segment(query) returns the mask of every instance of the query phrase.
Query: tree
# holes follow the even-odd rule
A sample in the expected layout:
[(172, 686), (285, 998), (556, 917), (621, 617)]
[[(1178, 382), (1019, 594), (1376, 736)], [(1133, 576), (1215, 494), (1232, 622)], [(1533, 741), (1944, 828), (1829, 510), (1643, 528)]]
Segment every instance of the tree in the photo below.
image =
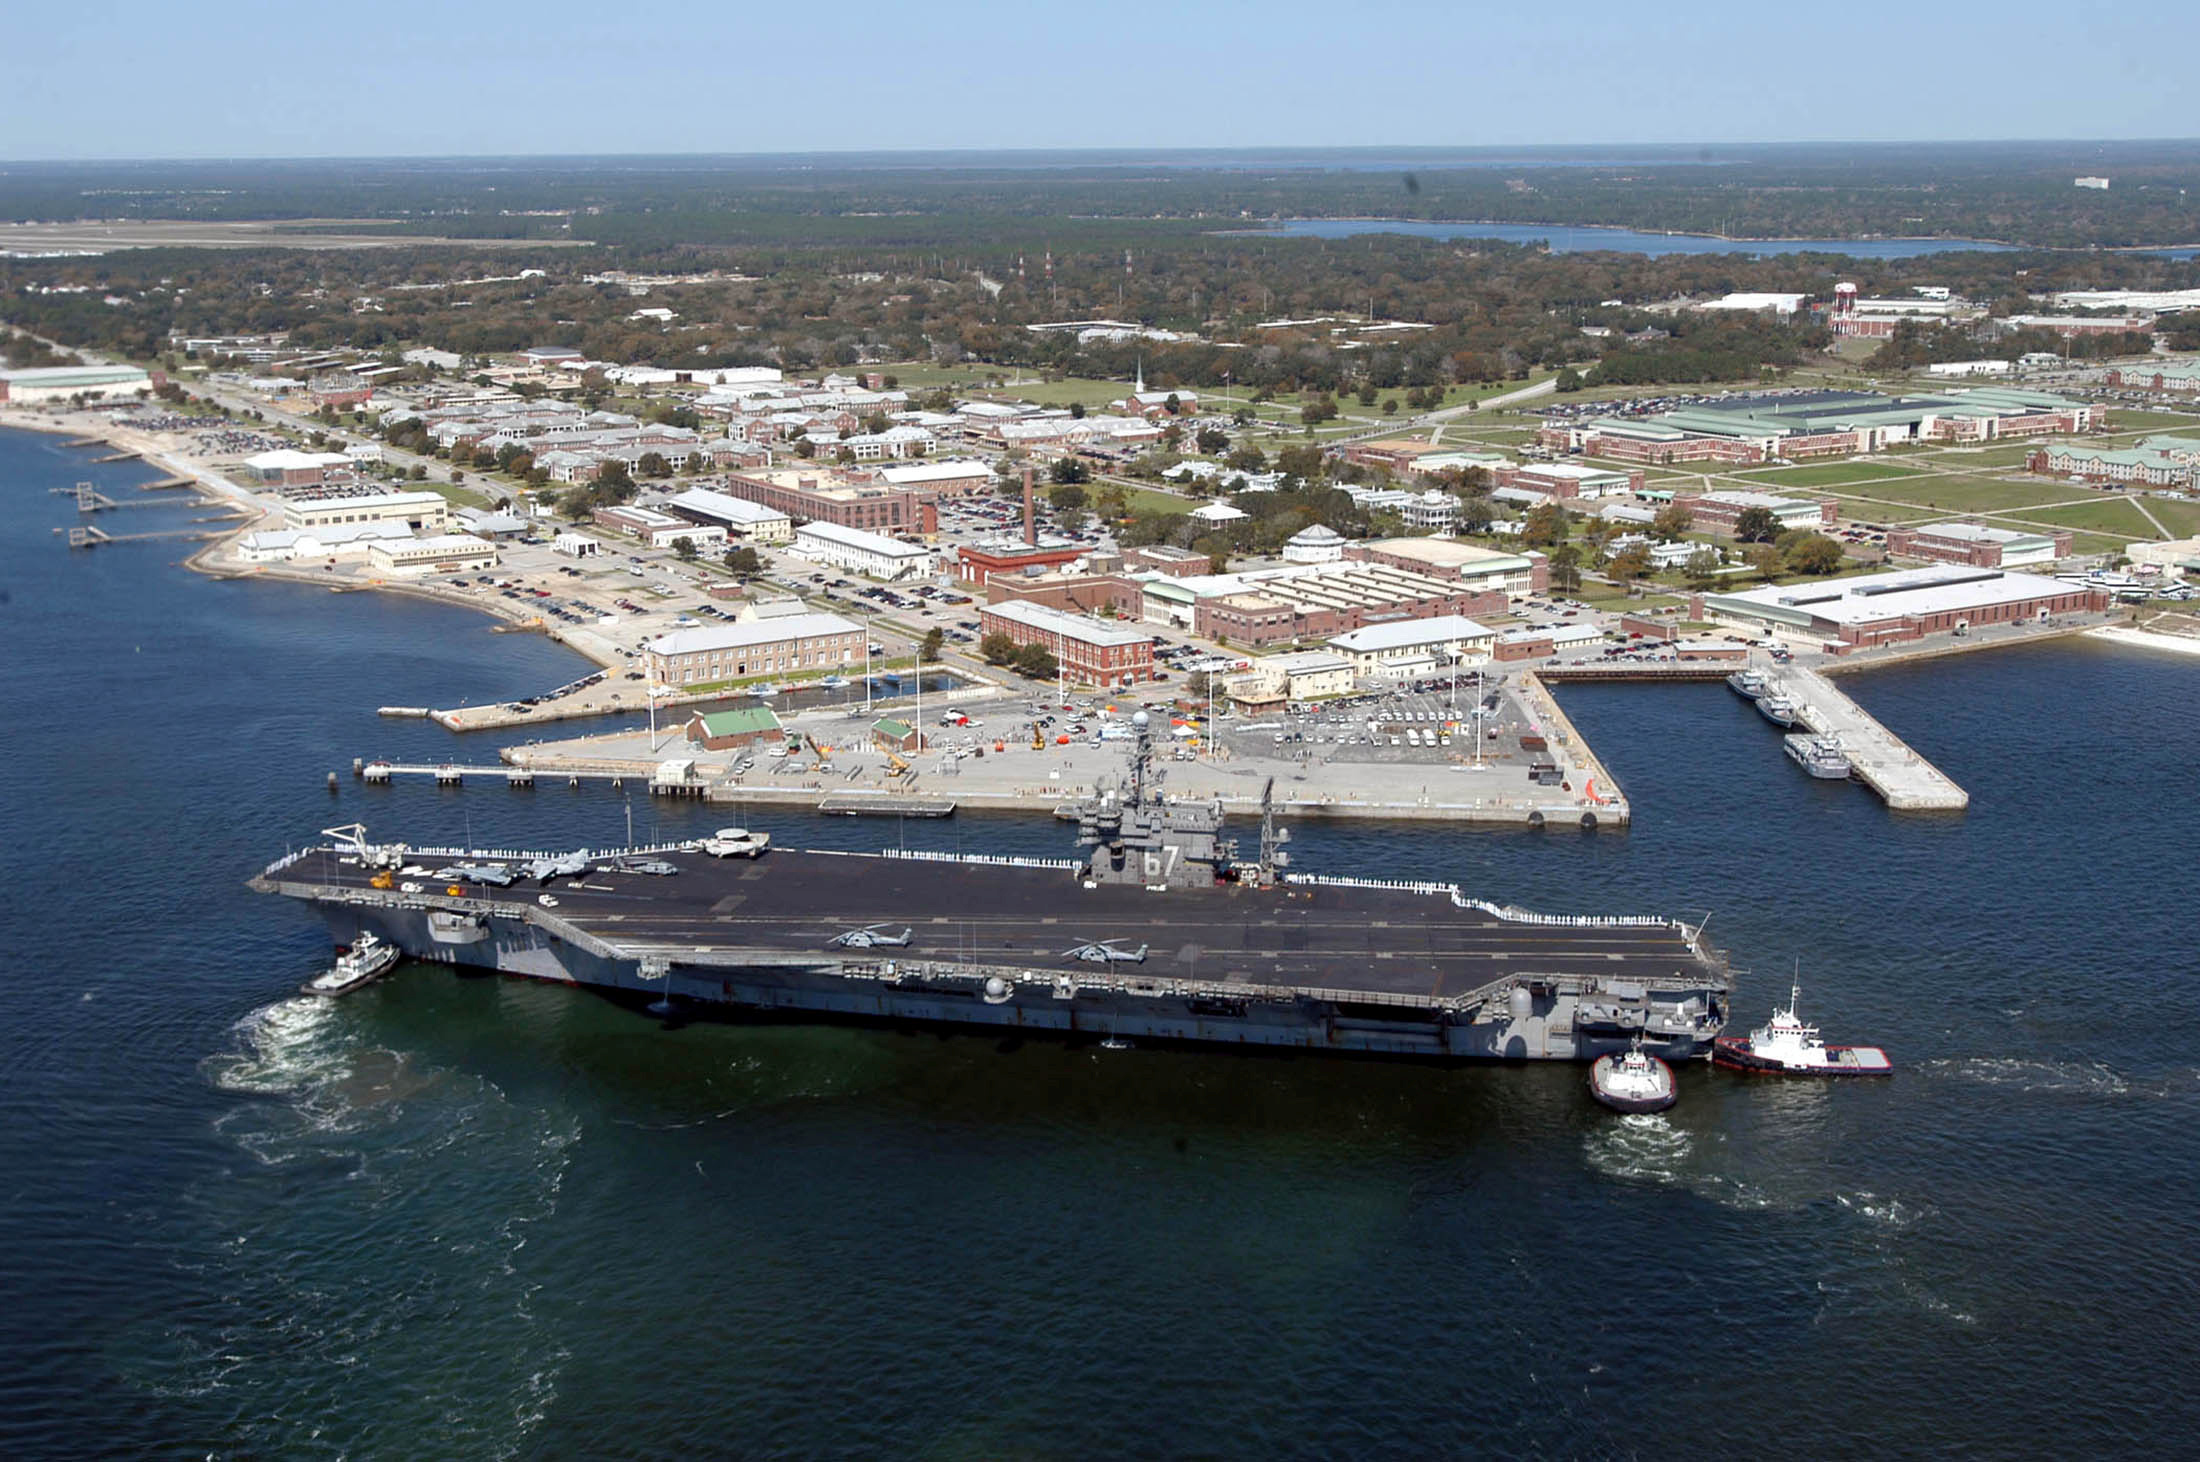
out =
[(1082, 402), (1072, 402), (1069, 411), (1073, 420), (1083, 420), (1087, 414), (1087, 409)]
[(1041, 643), (1035, 641), (1018, 647), (1014, 652), (1013, 665), (1020, 674), (1035, 680), (1053, 679), (1059, 674), (1060, 668), (1056, 657)]
[(724, 555), (724, 564), (728, 570), (739, 576), (747, 577), (762, 573), (764, 566), (761, 557), (753, 547), (744, 545), (729, 548)]
[(1090, 470), (1082, 460), (1072, 455), (1066, 455), (1056, 459), (1049, 468), (1049, 479), (1058, 484), (1082, 484), (1090, 479)]
[(1058, 510), (1056, 516), (1058, 524), (1065, 533), (1076, 534), (1082, 532), (1088, 522), (1088, 514), (1081, 508), (1072, 507)]
[(816, 451), (816, 444), (806, 436), (797, 440), (794, 446), (794, 451), (797, 456), (804, 459), (811, 459), (815, 457)]
[(1313, 444), (1299, 444), (1282, 448), (1275, 459), (1276, 469), (1282, 474), (1309, 484), (1322, 482), (1327, 477), (1326, 458), (1322, 448)]
[(1838, 570), (1843, 563), (1844, 553), (1839, 543), (1824, 534), (1809, 533), (1785, 549), (1783, 556), (1787, 568), (1792, 572), (1809, 575), (1824, 575)]
[(1566, 367), (1559, 372), (1555, 381), (1555, 390), (1562, 393), (1578, 392), (1584, 385), (1583, 377), (1571, 367)]
[(1549, 554), (1550, 566), (1550, 584), (1555, 593), (1572, 593), (1579, 589), (1581, 582), (1579, 549), (1570, 544), (1561, 543)]
[(1648, 545), (1643, 543), (1635, 543), (1613, 556), (1606, 569), (1612, 578), (1622, 582), (1631, 582), (1645, 576), (1651, 570), (1651, 557)]
[(1759, 505), (1741, 510), (1736, 519), (1734, 535), (1738, 541), (1746, 543), (1769, 543), (1777, 537), (1781, 530), (1779, 521), (1771, 509)]
[(1455, 515), (1455, 524), (1458, 531), (1479, 534), (1487, 531), (1494, 520), (1493, 508), (1486, 497), (1469, 497), (1461, 500)]
[(1777, 579), (1783, 567), (1781, 556), (1776, 548), (1767, 543), (1756, 543), (1748, 546), (1745, 552), (1745, 558), (1753, 571), (1765, 582), (1770, 583)]
[(1005, 632), (995, 631), (984, 636), (979, 643), (980, 654), (989, 664), (996, 665), (1008, 664), (1015, 659), (1018, 647), (1012, 637)]
[(1524, 522), (1522, 540), (1525, 545), (1532, 547), (1547, 547), (1565, 542), (1569, 534), (1569, 518), (1565, 509), (1556, 503), (1546, 502), (1530, 510)]
[(1697, 549), (1689, 558), (1684, 567), (1684, 571), (1691, 586), (1699, 590), (1709, 588), (1716, 582), (1721, 563), (1718, 551), (1708, 545)]
[(1200, 452), (1209, 455), (1219, 454), (1228, 448), (1230, 439), (1226, 433), (1215, 427), (1203, 427), (1195, 435), (1194, 442)]
[(1094, 497), (1094, 508), (1102, 516), (1115, 520), (1123, 518), (1128, 513), (1128, 498), (1125, 489), (1117, 484), (1110, 483), (1102, 486)]
[(936, 626), (928, 631), (919, 645), (918, 656), (920, 663), (934, 663), (939, 660), (945, 637), (942, 629)]
[(697, 546), (691, 536), (682, 535), (674, 540), (672, 546), (676, 556), (683, 562), (693, 563), (699, 557)]
[(1654, 516), (1651, 528), (1652, 535), (1663, 542), (1673, 542), (1683, 537), (1693, 525), (1693, 512), (1686, 505), (1675, 503), (1660, 508)]
[(1225, 460), (1225, 465), (1232, 470), (1258, 474), (1265, 471), (1268, 465), (1266, 454), (1256, 445), (1245, 443), (1232, 450)]
[(1301, 420), (1309, 429), (1334, 419), (1338, 414), (1338, 409), (1333, 400), (1327, 397), (1317, 397), (1303, 404), (1300, 410)]
[(1400, 403), (1396, 397), (1384, 399), (1381, 409), (1385, 416), (1395, 416), (1398, 412)]

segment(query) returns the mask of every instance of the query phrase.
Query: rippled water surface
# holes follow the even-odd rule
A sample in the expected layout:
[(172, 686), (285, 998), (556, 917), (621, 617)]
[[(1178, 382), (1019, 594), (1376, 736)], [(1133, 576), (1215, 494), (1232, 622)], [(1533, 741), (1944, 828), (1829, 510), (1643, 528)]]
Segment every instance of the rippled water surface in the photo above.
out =
[[(172, 543), (66, 554), (49, 530), (74, 515), (47, 487), (87, 478), (124, 491), (142, 475), (35, 438), (0, 434), (0, 589), (13, 679), (0, 772), (0, 1038), (9, 1302), (0, 1313), (0, 1449), (15, 1457), (151, 1451), (229, 1456), (922, 1455), (926, 1457), (1634, 1453), (1794, 1439), (1838, 1451), (2189, 1450), (2200, 1051), (2191, 1041), (2200, 968), (2182, 865), (2200, 802), (2199, 662), (2070, 641), (1857, 678), (1852, 692), (1974, 793), (1963, 818), (1892, 818), (1865, 790), (1804, 779), (1749, 708), (1717, 688), (1612, 686), (1568, 691), (1567, 708), (1637, 803), (1634, 830), (1590, 837), (1311, 824), (1293, 845), (1306, 869), (1456, 879), (1478, 892), (1548, 910), (1700, 913), (1748, 976), (1740, 1009), (1759, 1019), (1800, 959), (1807, 1007), (1837, 1036), (1886, 1043), (1902, 1068), (1892, 1082), (1849, 1087), (1751, 1082), (1691, 1068), (1673, 1113), (1617, 1120), (1590, 1105), (1574, 1067), (1468, 1069), (1093, 1049), (801, 1026), (664, 1028), (587, 995), (417, 967), (334, 1005), (288, 994), (328, 953), (303, 911), (247, 893), (242, 879), (323, 825), (360, 818), (393, 837), (562, 845), (623, 837), (626, 804), (613, 792), (322, 788), (354, 755), (441, 755), (454, 738), (371, 708), (520, 695), (576, 673), (568, 653), (445, 607), (188, 576)], [(1063, 852), (1057, 824), (1000, 817), (894, 826), (758, 812), (750, 820), (806, 844)], [(714, 814), (638, 803), (637, 832), (686, 834)]]

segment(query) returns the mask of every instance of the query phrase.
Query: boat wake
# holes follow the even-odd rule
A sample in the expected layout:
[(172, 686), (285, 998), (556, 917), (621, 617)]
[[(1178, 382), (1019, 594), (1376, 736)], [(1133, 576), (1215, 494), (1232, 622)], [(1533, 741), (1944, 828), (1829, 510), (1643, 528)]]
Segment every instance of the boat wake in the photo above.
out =
[[(1593, 1171), (1618, 1180), (1682, 1189), (1722, 1206), (1742, 1210), (1764, 1209), (1781, 1206), (1765, 1189), (1713, 1169), (1699, 1152), (1699, 1136), (1674, 1124), (1663, 1114), (1619, 1116), (1597, 1124), (1584, 1141), (1584, 1158)], [(1724, 1139), (1713, 1137), (1713, 1145)]]
[(1981, 1057), (1923, 1062), (1920, 1071), (1993, 1087), (2036, 1093), (2120, 1097), (2132, 1093), (2133, 1083), (2105, 1063), (2097, 1061), (2034, 1059), (2010, 1057)]
[(313, 1445), (336, 1454), (368, 1455), (390, 1436), (433, 1437), (451, 1455), (513, 1456), (526, 1452), (552, 1409), (569, 1354), (555, 1316), (543, 1313), (526, 1248), (555, 1215), (582, 1127), (567, 1108), (516, 1103), (486, 1077), (385, 1045), (359, 1008), (299, 997), (265, 1007), (237, 1024), (233, 1046), (202, 1065), (209, 1084), (238, 1098), (214, 1120), (214, 1132), (254, 1161), (222, 1165), (182, 1195), (176, 1261), (207, 1300), (207, 1311), (176, 1327), (150, 1323), (126, 1340), (121, 1366), (145, 1390), (168, 1396), (219, 1397), (226, 1450), (266, 1455), (298, 1450), (300, 1418), (311, 1417)]

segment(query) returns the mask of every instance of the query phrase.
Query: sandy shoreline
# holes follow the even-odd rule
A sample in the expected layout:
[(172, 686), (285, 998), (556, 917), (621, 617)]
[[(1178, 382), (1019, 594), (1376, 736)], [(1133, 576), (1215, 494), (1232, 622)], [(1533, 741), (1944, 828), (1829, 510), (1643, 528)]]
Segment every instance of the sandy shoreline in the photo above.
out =
[(2088, 632), (2089, 636), (2121, 644), (2188, 655), (2200, 655), (2200, 637), (2169, 634), (2128, 626), (2113, 625), (2100, 627)]

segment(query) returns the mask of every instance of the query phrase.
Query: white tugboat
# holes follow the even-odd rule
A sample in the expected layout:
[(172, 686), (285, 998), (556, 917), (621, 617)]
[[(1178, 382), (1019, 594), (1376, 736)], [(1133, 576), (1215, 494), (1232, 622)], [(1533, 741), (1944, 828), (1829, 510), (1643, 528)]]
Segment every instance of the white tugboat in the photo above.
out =
[(1799, 977), (1793, 986), (1789, 1007), (1775, 1009), (1769, 1022), (1746, 1037), (1720, 1035), (1714, 1042), (1713, 1064), (1746, 1073), (1821, 1076), (1886, 1076), (1892, 1073), (1892, 1064), (1882, 1048), (1867, 1046), (1829, 1046), (1821, 1039), (1818, 1028), (1799, 1018)]
[(394, 944), (383, 940), (370, 931), (361, 933), (351, 947), (340, 954), (331, 968), (301, 986), (302, 993), (331, 998), (344, 995), (378, 978), (396, 964), (401, 957), (401, 950)]
[(1591, 1066), (1589, 1081), (1591, 1093), (1598, 1102), (1616, 1111), (1631, 1114), (1655, 1113), (1674, 1106), (1678, 1096), (1674, 1072), (1664, 1060), (1643, 1051), (1639, 1036), (1627, 1051), (1602, 1055)]

